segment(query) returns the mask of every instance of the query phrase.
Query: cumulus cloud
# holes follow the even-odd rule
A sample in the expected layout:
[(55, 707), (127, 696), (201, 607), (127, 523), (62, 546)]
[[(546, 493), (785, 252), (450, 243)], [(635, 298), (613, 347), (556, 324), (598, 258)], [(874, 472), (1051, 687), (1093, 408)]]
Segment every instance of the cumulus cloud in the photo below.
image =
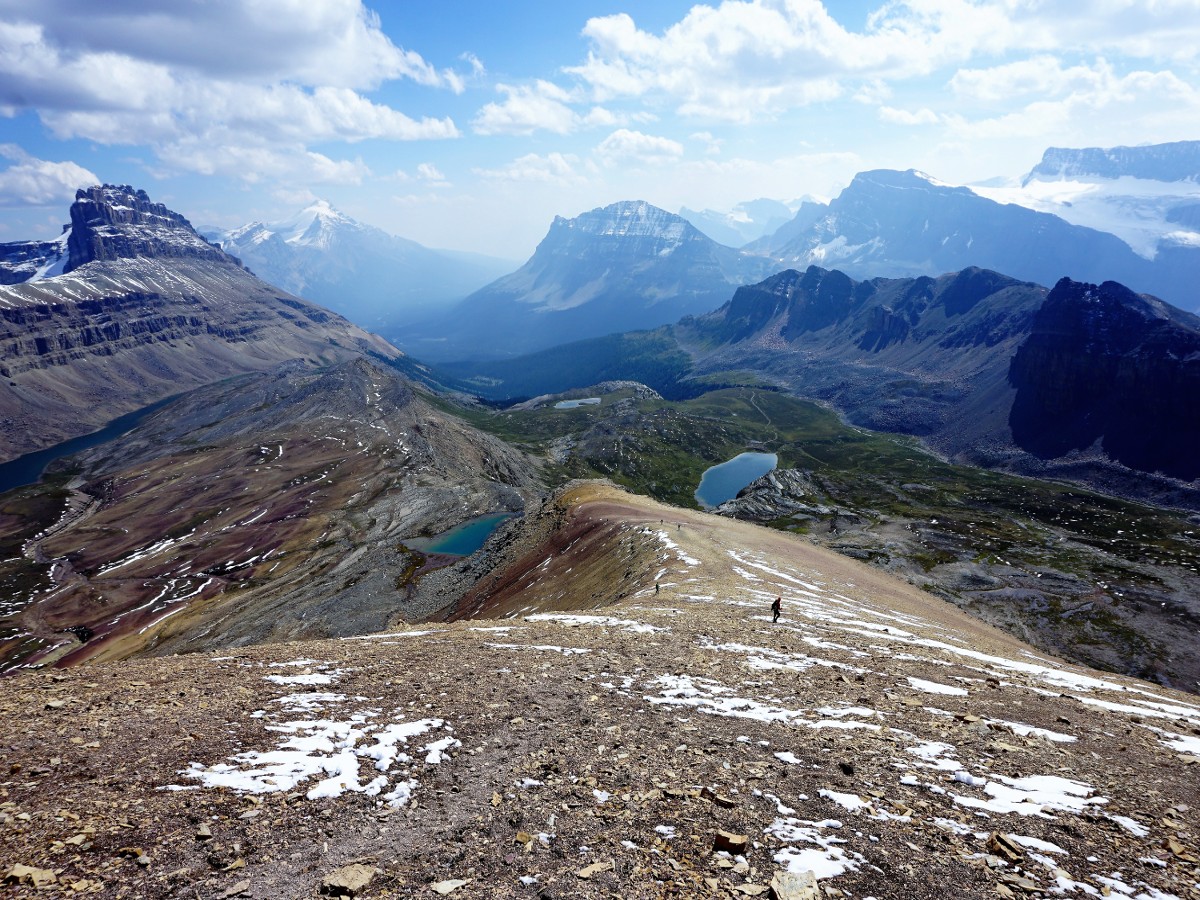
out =
[(897, 0), (881, 3), (858, 31), (839, 23), (820, 0), (725, 0), (717, 5), (694, 5), (682, 19), (659, 34), (639, 28), (631, 16), (623, 13), (589, 19), (583, 31), (591, 46), (585, 62), (566, 71), (582, 79), (598, 103), (624, 98), (667, 101), (684, 115), (743, 123), (851, 94), (874, 105), (887, 98), (891, 84), (963, 65), (983, 55), (995, 58), (1065, 52), (1102, 54), (1106, 49), (1136, 56), (1196, 60), (1200, 53), (1200, 3), (1195, 0), (1098, 0), (1085, 9), (1067, 0), (1015, 3), (1010, 0)]
[(498, 84), (496, 90), (506, 97), (501, 103), (488, 103), (478, 113), (472, 123), (475, 132), (484, 135), (504, 134), (527, 135), (543, 130), (559, 134), (568, 134), (578, 126), (578, 117), (569, 104), (572, 100), (571, 93), (544, 79), (529, 85)]
[(39, 27), (45, 43), (79, 59), (114, 57), (136, 60), (211, 79), (259, 82), (290, 81), (307, 85), (323, 85), (370, 90), (389, 80), (406, 78), (424, 85), (457, 89), (461, 76), (449, 69), (437, 70), (417, 52), (397, 47), (381, 29), (379, 17), (357, 0), (212, 0), (202, 3), (141, 4), (137, 3), (94, 3), (89, 0), (0, 0), (0, 12), (7, 21)]
[(18, 146), (11, 144), (0, 144), (0, 156), (14, 163), (0, 172), (0, 206), (6, 207), (59, 205), (72, 202), (77, 188), (100, 183), (100, 179), (90, 171), (70, 161), (55, 162), (34, 158)]
[(544, 156), (532, 153), (519, 157), (507, 165), (496, 169), (475, 169), (475, 174), (488, 179), (502, 181), (544, 183), (564, 185), (583, 182), (584, 178), (576, 172), (576, 167), (579, 163), (579, 159), (576, 155), (553, 152)]
[(541, 130), (563, 135), (588, 127), (611, 127), (629, 121), (631, 117), (616, 113), (602, 106), (593, 106), (582, 113), (573, 108), (583, 100), (579, 91), (568, 90), (546, 80), (538, 80), (530, 84), (522, 85), (497, 84), (496, 90), (506, 96), (502, 102), (485, 104), (472, 121), (473, 130), (480, 135), (530, 135)]
[(596, 156), (606, 165), (611, 166), (628, 163), (638, 163), (654, 165), (672, 162), (683, 156), (684, 148), (679, 142), (663, 137), (650, 135), (640, 132), (627, 129), (618, 129), (605, 138), (595, 149)]
[(424, 162), (417, 165), (417, 173), (419, 177), (428, 183), (438, 186), (448, 185), (448, 181), (442, 172), (433, 163)]
[(905, 126), (914, 126), (934, 124), (940, 122), (940, 117), (930, 109), (924, 108), (914, 111), (885, 106), (881, 106), (878, 110), (880, 120), (887, 123)]
[[(234, 171), (219, 159), (257, 160), (276, 169), (243, 169), (247, 178), (323, 171), (325, 181), (362, 177), (362, 164), (309, 152), (310, 143), (379, 139), (405, 141), (456, 137), (459, 133), (450, 118), (415, 118), (360, 93), (397, 78), (456, 92), (464, 90), (463, 76), (449, 69), (437, 70), (414, 51), (398, 47), (381, 31), (379, 19), (358, 0), (266, 0), (253, 4), (224, 0), (198, 4), (166, 4), (152, 9), (140, 4), (95, 4), (80, 0), (43, 0), (35, 4), (0, 1), (0, 109), (35, 111), (56, 137), (89, 139), (104, 144), (151, 144), (164, 167), (201, 172)], [(194, 150), (205, 145), (213, 148), (213, 160)]]
[[(957, 117), (951, 120), (952, 131), (963, 137), (977, 140), (988, 139), (1036, 138), (1063, 144), (1103, 139), (1086, 137), (1088, 130), (1096, 128), (1098, 122), (1119, 121), (1126, 130), (1152, 142), (1195, 138), (1189, 123), (1200, 121), (1200, 89), (1170, 72), (1136, 71), (1118, 75), (1106, 62), (1089, 69), (1075, 68), (1060, 70), (1058, 84), (1016, 109), (981, 118)], [(972, 81), (972, 90), (990, 91), (1022, 74), (1019, 68), (992, 73), (996, 80)]]

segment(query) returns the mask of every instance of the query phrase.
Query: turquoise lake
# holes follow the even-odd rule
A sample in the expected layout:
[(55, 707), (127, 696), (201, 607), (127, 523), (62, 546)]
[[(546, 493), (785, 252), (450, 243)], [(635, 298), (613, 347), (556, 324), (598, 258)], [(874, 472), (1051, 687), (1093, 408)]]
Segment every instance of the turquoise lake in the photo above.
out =
[(705, 507), (714, 507), (735, 497), (739, 491), (756, 479), (776, 468), (778, 461), (777, 455), (773, 453), (745, 452), (724, 463), (712, 467), (704, 472), (699, 486), (695, 492), (696, 499)]
[(558, 401), (554, 406), (555, 409), (573, 409), (588, 405), (597, 405), (601, 403), (601, 398), (585, 398), (581, 399), (577, 399)]
[(450, 530), (434, 537), (413, 539), (405, 542), (410, 548), (424, 552), (463, 556), (468, 556), (478, 551), (500, 524), (517, 514), (508, 512), (490, 514), (469, 520)]

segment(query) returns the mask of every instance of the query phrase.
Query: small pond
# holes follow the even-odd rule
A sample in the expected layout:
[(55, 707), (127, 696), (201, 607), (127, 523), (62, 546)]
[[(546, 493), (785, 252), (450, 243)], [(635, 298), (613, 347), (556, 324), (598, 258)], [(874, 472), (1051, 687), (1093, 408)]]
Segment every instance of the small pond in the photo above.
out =
[(428, 538), (415, 538), (404, 542), (410, 548), (424, 552), (461, 556), (469, 556), (481, 548), (486, 541), (502, 522), (517, 514), (509, 512), (484, 515), (467, 521), (444, 533)]
[(710, 468), (704, 472), (699, 486), (695, 492), (695, 497), (703, 506), (711, 508), (736, 497), (739, 491), (756, 479), (776, 468), (778, 461), (777, 455), (773, 453), (745, 452), (726, 462)]
[(555, 403), (554, 409), (573, 409), (588, 405), (597, 405), (601, 403), (601, 397), (564, 400)]

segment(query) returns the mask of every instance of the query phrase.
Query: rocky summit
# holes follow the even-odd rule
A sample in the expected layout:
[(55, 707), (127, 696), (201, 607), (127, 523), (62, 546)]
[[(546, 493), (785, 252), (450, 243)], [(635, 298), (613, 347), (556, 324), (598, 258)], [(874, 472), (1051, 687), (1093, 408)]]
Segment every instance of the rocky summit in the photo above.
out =
[[(394, 348), (336, 315), (258, 280), (235, 259), (197, 235), (186, 219), (130, 187), (106, 185), (79, 191), (72, 207), (66, 258), (29, 250), (29, 258), (9, 266), (11, 280), (24, 279), (0, 289), (0, 461), (95, 430), (117, 416), (190, 388), (297, 359), (313, 363), (334, 363), (365, 354), (394, 359), (401, 354)], [(12, 260), (21, 255), (10, 249), (3, 255)]]
[[(354, 639), (274, 645), (13, 676), (0, 699), (5, 772), (0, 788), (0, 870), (9, 896), (265, 898), (451, 896), (455, 898), (585, 897), (972, 898), (1064, 896), (1170, 900), (1200, 896), (1200, 709), (1194, 697), (1050, 659), (893, 578), (789, 535), (670, 507), (589, 481), (569, 486), (544, 506), (494, 560), (495, 570), (442, 621)], [(773, 624), (769, 606), (779, 597), (783, 616)]]

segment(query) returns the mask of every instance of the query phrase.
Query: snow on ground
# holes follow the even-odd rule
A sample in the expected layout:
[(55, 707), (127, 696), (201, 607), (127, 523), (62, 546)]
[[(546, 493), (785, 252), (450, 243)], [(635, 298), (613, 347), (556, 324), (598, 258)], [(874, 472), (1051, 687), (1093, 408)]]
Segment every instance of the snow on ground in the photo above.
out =
[[(348, 699), (341, 693), (302, 692), (274, 698), (285, 714), (306, 713), (312, 717), (280, 721), (279, 713), (258, 710), (250, 718), (263, 720), (265, 731), (281, 736), (276, 747), (270, 750), (247, 750), (236, 753), (227, 761), (209, 765), (194, 761), (178, 774), (199, 782), (199, 786), (255, 794), (297, 790), (307, 784), (307, 799), (333, 798), (348, 792), (363, 793), (393, 807), (406, 805), (420, 784), (411, 774), (410, 741), (420, 736), (442, 734), (413, 751), (424, 756), (425, 765), (438, 765), (450, 750), (461, 746), (450, 725), (441, 718), (389, 721), (378, 708), (368, 707), (351, 710), (335, 718), (322, 713), (326, 707), (344, 706)], [(263, 679), (273, 684), (310, 686), (335, 683), (344, 672), (310, 660), (297, 660), (281, 666), (310, 666), (327, 670), (292, 675), (268, 675)], [(166, 790), (188, 790), (196, 785), (169, 785)]]
[(962, 687), (951, 686), (914, 677), (908, 676), (906, 679), (910, 687), (923, 692), (934, 694), (939, 694), (964, 697), (968, 696), (968, 691)]
[(607, 616), (575, 614), (541, 613), (524, 616), (525, 621), (534, 622), (553, 622), (568, 626), (580, 626), (589, 625), (603, 627), (613, 627), (634, 633), (649, 633), (664, 632), (668, 629), (634, 621)]

